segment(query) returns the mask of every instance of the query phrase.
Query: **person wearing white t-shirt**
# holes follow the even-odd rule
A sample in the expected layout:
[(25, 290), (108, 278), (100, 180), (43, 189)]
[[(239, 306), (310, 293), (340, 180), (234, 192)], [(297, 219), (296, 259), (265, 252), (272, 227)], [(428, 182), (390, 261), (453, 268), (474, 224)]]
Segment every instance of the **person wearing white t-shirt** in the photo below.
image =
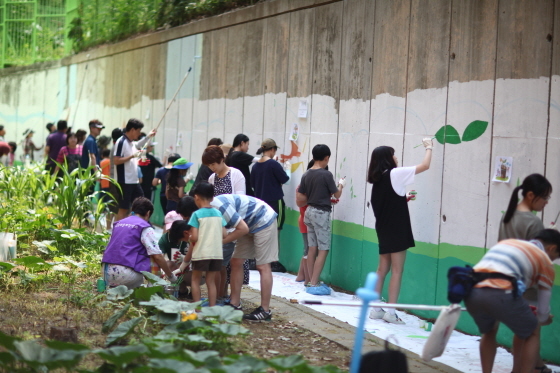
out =
[(140, 120), (132, 118), (128, 121), (123, 136), (118, 139), (114, 146), (114, 155), (113, 160), (115, 167), (115, 173), (117, 181), (121, 188), (118, 215), (117, 213), (116, 221), (123, 219), (127, 216), (132, 202), (139, 197), (143, 197), (143, 191), (139, 183), (138, 170), (138, 158), (141, 154), (140, 150), (149, 139), (155, 135), (156, 131), (152, 130), (149, 135), (137, 142), (136, 141), (140, 136), (144, 124)]
[[(392, 273), (389, 286), (389, 303), (397, 303), (401, 285), (402, 276), (407, 249), (415, 246), (411, 226), (406, 193), (406, 186), (414, 182), (415, 175), (428, 170), (431, 162), (433, 143), (431, 139), (427, 138), (422, 141), (426, 151), (423, 162), (417, 166), (397, 168), (398, 162), (393, 148), (386, 146), (377, 147), (372, 152), (367, 181), (373, 184), (371, 202), (376, 220), (375, 226), (378, 240), (380, 258), (377, 272), (378, 278), (375, 291), (381, 295), (385, 278), (389, 271)], [(373, 308), (369, 317), (373, 319), (382, 319), (390, 323), (399, 324), (405, 324), (396, 314), (394, 309), (388, 308), (386, 313), (382, 308)]]

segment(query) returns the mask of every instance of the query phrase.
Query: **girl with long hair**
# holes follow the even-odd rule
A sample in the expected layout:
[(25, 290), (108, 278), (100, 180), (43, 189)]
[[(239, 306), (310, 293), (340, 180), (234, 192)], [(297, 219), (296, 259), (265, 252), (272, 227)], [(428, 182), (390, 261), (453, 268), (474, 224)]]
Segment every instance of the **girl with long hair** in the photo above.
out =
[[(389, 285), (389, 303), (397, 303), (401, 285), (402, 276), (407, 249), (415, 246), (410, 220), (405, 187), (414, 182), (415, 175), (428, 170), (431, 162), (433, 143), (431, 139), (427, 138), (422, 141), (426, 151), (423, 162), (417, 166), (397, 168), (398, 162), (393, 148), (386, 146), (377, 147), (372, 152), (367, 181), (373, 185), (371, 200), (372, 207), (376, 220), (375, 227), (377, 232), (380, 258), (377, 271), (378, 279), (375, 291), (381, 294), (386, 276), (391, 270), (391, 277)], [(373, 319), (382, 319), (390, 323), (399, 324), (405, 324), (396, 314), (394, 309), (388, 308), (387, 312), (381, 308), (374, 308), (368, 316)]]
[[(549, 201), (552, 191), (552, 184), (542, 175), (534, 173), (526, 177), (521, 185), (514, 188), (506, 211), (500, 223), (499, 230), (498, 241), (510, 239), (532, 240), (545, 229), (543, 221), (533, 213), (542, 211)], [(514, 347), (514, 368), (513, 371), (517, 371), (521, 362), (515, 356), (519, 356), (515, 351), (520, 351), (524, 341), (514, 336), (513, 349)], [(524, 293), (523, 297), (532, 305), (537, 305), (537, 292), (535, 288), (530, 288)], [(536, 362), (535, 371), (546, 373), (553, 372), (547, 367), (539, 354)], [(522, 191), (522, 199), (519, 203), (519, 191)]]
[[(509, 238), (528, 240), (532, 239), (545, 228), (541, 219), (534, 214), (533, 211), (540, 212), (547, 204), (552, 192), (552, 186), (548, 180), (543, 176), (539, 174), (531, 174), (524, 179), (522, 184), (513, 190), (507, 209), (501, 220), (499, 230), (499, 241)], [(522, 200), (518, 203), (520, 189), (522, 192)]]

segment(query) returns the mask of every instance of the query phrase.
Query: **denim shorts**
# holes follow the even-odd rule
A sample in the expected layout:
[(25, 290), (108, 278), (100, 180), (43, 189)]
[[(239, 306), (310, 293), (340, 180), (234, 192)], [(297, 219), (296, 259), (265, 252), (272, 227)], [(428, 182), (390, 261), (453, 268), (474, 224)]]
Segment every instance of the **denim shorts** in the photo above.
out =
[(318, 247), (319, 250), (330, 250), (331, 240), (331, 212), (322, 210), (309, 206), (305, 213), (304, 222), (308, 229), (307, 236), (307, 241), (308, 247)]

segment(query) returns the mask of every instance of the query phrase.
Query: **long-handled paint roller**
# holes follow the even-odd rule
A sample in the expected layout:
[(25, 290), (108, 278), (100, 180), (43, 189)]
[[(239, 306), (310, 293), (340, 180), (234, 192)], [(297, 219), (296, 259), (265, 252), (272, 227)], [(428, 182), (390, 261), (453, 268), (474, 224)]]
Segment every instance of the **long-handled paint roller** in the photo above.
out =
[[(448, 306), (424, 305), (405, 304), (381, 303), (369, 303), (370, 307), (405, 309), (417, 310), (432, 311), (440, 311)], [(363, 304), (359, 302), (341, 301), (331, 301), (309, 300), (304, 300), (299, 303), (309, 305), (325, 305), (344, 306), (348, 306), (361, 307)], [(466, 308), (462, 307), (460, 311), (466, 311)]]
[[(179, 92), (183, 85), (186, 81), (189, 75), (192, 70), (192, 65), (187, 71), (176, 91), (172, 98), (158, 123), (155, 128), (156, 132), (159, 128), (171, 106), (175, 100)], [(147, 141), (142, 148), (141, 151), (142, 156), (137, 165), (143, 166), (147, 166), (150, 162), (148, 158), (147, 160), (146, 151), (147, 147), (151, 141)], [(195, 56), (193, 59), (193, 65), (197, 58), (202, 58), (199, 56)]]

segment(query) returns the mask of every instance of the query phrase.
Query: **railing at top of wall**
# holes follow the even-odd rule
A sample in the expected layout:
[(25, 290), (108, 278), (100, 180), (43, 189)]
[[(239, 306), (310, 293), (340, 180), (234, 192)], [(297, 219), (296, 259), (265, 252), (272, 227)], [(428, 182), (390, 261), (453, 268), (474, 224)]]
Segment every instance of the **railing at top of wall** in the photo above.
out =
[(63, 57), (65, 53), (66, 0), (0, 0), (0, 67), (15, 65), (25, 65), (37, 62), (59, 59)]

